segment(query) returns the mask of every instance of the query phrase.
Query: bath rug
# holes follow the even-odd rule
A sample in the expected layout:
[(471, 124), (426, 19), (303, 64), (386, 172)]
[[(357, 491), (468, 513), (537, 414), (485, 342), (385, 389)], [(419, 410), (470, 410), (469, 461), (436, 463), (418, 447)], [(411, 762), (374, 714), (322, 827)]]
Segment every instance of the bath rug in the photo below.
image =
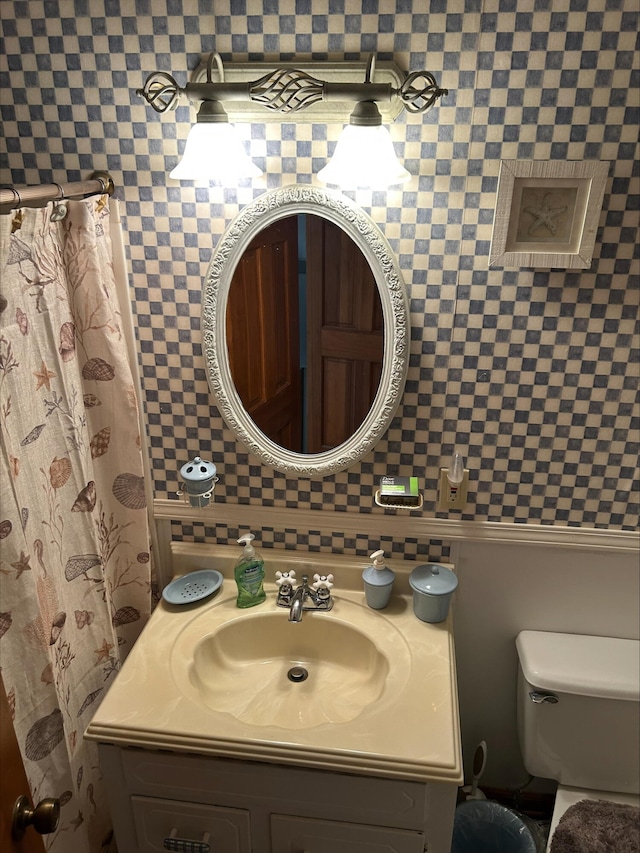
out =
[(560, 820), (552, 838), (550, 853), (640, 853), (640, 809), (636, 806), (601, 800), (591, 800), (583, 799), (569, 807)]

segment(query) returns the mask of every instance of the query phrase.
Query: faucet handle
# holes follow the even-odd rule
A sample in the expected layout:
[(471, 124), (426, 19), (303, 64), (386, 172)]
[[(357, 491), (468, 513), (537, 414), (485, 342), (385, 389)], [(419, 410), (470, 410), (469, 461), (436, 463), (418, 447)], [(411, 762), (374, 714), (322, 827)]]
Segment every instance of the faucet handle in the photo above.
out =
[(312, 584), (312, 588), (317, 591), (323, 589), (330, 590), (333, 586), (333, 581), (334, 577), (333, 574), (325, 575), (314, 574), (314, 583)]
[(291, 570), (286, 572), (276, 571), (276, 583), (278, 587), (290, 585), (290, 586), (294, 584), (296, 579), (296, 575), (295, 570)]

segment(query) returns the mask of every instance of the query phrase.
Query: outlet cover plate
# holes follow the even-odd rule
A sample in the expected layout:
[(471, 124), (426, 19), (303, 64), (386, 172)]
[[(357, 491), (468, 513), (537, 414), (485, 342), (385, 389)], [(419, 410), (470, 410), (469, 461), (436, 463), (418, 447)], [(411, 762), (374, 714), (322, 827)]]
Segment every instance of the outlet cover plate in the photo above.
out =
[(464, 474), (462, 482), (455, 488), (449, 482), (447, 476), (449, 468), (442, 468), (440, 471), (440, 478), (437, 510), (442, 512), (455, 511), (461, 511), (465, 508), (467, 500), (469, 473), (468, 469), (464, 469)]

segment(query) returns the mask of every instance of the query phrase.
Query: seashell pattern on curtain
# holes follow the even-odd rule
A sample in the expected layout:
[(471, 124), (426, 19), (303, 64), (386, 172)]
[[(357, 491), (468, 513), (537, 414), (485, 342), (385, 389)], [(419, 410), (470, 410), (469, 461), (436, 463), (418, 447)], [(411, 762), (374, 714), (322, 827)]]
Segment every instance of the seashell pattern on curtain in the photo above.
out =
[(83, 732), (149, 615), (151, 607), (151, 560), (135, 386), (128, 358), (114, 278), (107, 198), (68, 202), (68, 215), (60, 222), (51, 222), (51, 207), (19, 210), (0, 218), (0, 481), (0, 661), (3, 679), (34, 802), (46, 797), (59, 797), (62, 809), (58, 830), (44, 838), (48, 851), (95, 853), (112, 850), (111, 827), (94, 744), (83, 741)]

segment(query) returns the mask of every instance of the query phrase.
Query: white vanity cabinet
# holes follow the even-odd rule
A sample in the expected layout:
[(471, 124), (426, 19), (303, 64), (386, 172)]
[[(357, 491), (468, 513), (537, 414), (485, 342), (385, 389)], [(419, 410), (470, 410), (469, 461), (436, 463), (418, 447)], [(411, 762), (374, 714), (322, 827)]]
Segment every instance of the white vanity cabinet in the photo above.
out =
[(148, 853), (172, 849), (194, 853), (347, 853), (448, 853), (457, 786), (441, 782), (424, 782), (353, 775), (299, 767), (137, 748), (100, 743), (99, 750), (118, 847), (121, 853)]
[[(120, 853), (172, 850), (197, 853), (450, 853), (457, 788), (463, 781), (451, 613), (446, 623), (426, 624), (414, 616), (408, 579), (412, 564), (397, 567), (394, 597), (383, 613), (367, 607), (362, 589), (362, 566), (349, 558), (315, 554), (302, 562), (298, 552), (271, 552), (268, 564), (303, 574), (312, 566), (320, 575), (340, 571), (341, 586), (330, 612), (306, 612), (301, 624), (291, 625), (285, 610), (276, 605), (276, 583), (266, 582), (267, 601), (246, 610), (238, 610), (232, 574), (238, 549), (179, 543), (183, 571), (213, 567), (225, 575), (222, 590), (204, 601), (182, 606), (160, 602), (85, 731), (85, 737), (97, 743)], [(293, 667), (305, 667), (309, 677), (301, 682), (287, 677)]]

